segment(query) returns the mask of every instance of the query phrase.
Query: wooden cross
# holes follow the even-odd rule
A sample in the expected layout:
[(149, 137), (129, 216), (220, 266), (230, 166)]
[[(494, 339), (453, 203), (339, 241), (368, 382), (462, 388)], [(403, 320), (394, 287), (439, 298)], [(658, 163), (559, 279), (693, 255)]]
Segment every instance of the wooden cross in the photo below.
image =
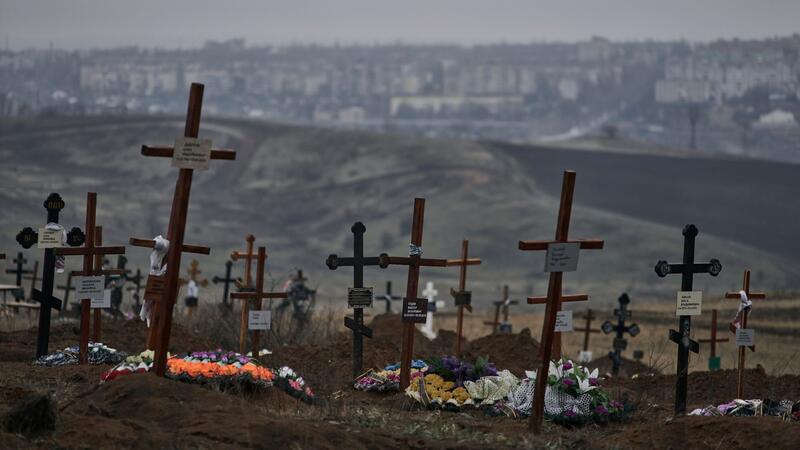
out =
[[(102, 228), (99, 232), (96, 223), (96, 212), (97, 194), (90, 191), (87, 195), (85, 229), (85, 246), (77, 248), (63, 248), (57, 249), (57, 253), (64, 256), (72, 256), (79, 255), (83, 256), (83, 270), (70, 272), (74, 276), (89, 276), (106, 275), (114, 271), (107, 272), (102, 270), (102, 261), (105, 254), (125, 254), (125, 246), (107, 247), (102, 247)], [(80, 339), (79, 348), (79, 364), (88, 364), (88, 347), (90, 328), (90, 315), (91, 299), (81, 299)], [(95, 342), (99, 341), (100, 327), (100, 317), (101, 311), (98, 307), (94, 313), (94, 332)]]
[[(210, 249), (206, 247), (184, 245), (184, 240), (191, 186), (194, 169), (188, 168), (180, 168), (175, 188), (167, 236), (170, 243), (166, 258), (167, 270), (160, 282), (163, 282), (163, 295), (159, 295), (163, 301), (157, 301), (149, 342), (148, 348), (154, 348), (154, 373), (160, 377), (165, 375), (174, 305), (179, 291), (178, 277), (180, 272), (181, 256), (183, 252), (210, 254)], [(199, 131), (203, 92), (204, 88), (202, 84), (192, 83), (190, 90), (184, 134), (185, 138), (197, 138)], [(173, 158), (176, 149), (169, 147), (142, 146), (142, 155), (147, 156)], [(237, 154), (231, 150), (212, 150), (210, 152), (210, 160), (234, 160)], [(139, 239), (131, 239), (131, 244), (153, 248), (154, 241)]]
[(405, 390), (410, 383), (410, 372), (414, 341), (415, 321), (419, 321), (419, 317), (415, 318), (411, 313), (414, 309), (418, 312), (427, 312), (427, 301), (417, 298), (420, 266), (446, 267), (447, 259), (434, 259), (422, 258), (422, 241), (425, 199), (416, 197), (414, 204), (413, 218), (411, 234), (411, 240), (408, 257), (401, 257), (381, 256), (380, 265), (408, 265), (408, 271), (406, 295), (403, 304), (402, 318), (404, 325), (402, 341), (401, 362), (400, 389)]
[(386, 308), (385, 313), (389, 314), (392, 310), (391, 309), (391, 301), (402, 300), (402, 296), (397, 296), (392, 294), (392, 282), (387, 280), (386, 285), (386, 293), (383, 295), (379, 295), (375, 296), (374, 300), (382, 300), (386, 302)]
[(471, 300), (471, 292), (465, 290), (467, 265), (480, 265), (482, 261), (478, 258), (468, 258), (468, 250), (469, 242), (465, 238), (462, 242), (461, 258), (457, 259), (447, 259), (447, 266), (460, 266), (459, 285), (459, 290), (457, 291), (451, 288), (450, 292), (451, 296), (455, 299), (455, 303), (458, 308), (457, 325), (457, 338), (454, 347), (454, 355), (458, 357), (461, 355), (461, 342), (463, 326), (463, 317), (465, 308), (472, 313)]
[(26, 280), (31, 280), (31, 288), (30, 286), (31, 300), (32, 298), (33, 292), (36, 288), (36, 284), (38, 280), (38, 272), (39, 264), (38, 260), (34, 262), (34, 267), (32, 271), (30, 271), (30, 275), (22, 276)]
[[(49, 333), (51, 309), (61, 310), (61, 300), (53, 296), (56, 255), (53, 248), (45, 248), (41, 291), (33, 290), (31, 297), (36, 301), (40, 303), (36, 354), (36, 358), (48, 354)], [(47, 211), (47, 223), (58, 223), (60, 211), (65, 207), (65, 203), (58, 193), (51, 193), (45, 201), (43, 206)], [(27, 249), (38, 243), (38, 233), (30, 227), (26, 227), (17, 234), (16, 240), (23, 248)], [(79, 228), (73, 227), (67, 235), (67, 246), (82, 246), (84, 239), (84, 234)]]
[(27, 260), (22, 252), (18, 252), (17, 256), (11, 261), (16, 265), (16, 269), (6, 269), (6, 274), (15, 274), (16, 278), (15, 282), (16, 286), (22, 287), (22, 275), (31, 273), (31, 271), (22, 267), (26, 264)]
[[(485, 321), (483, 325), (488, 325), (493, 327), (492, 334), (497, 333), (499, 328), (500, 333), (511, 332), (510, 324), (508, 323), (509, 319), (509, 310), (511, 305), (517, 305), (520, 303), (516, 300), (511, 300), (510, 298), (508, 285), (504, 285), (503, 290), (503, 299), (492, 302), (495, 306), (494, 321)], [(503, 315), (503, 322), (500, 322), (500, 318), (501, 310)]]
[[(250, 234), (245, 237), (246, 243), (246, 252), (236, 251), (231, 253), (230, 258), (234, 261), (241, 259), (245, 259), (245, 277), (243, 281), (236, 280), (236, 285), (240, 292), (248, 292), (253, 290), (252, 279), (252, 260), (258, 256), (253, 251), (253, 247), (255, 239), (254, 235)], [(249, 302), (245, 300), (242, 304), (240, 321), (239, 350), (241, 354), (245, 354), (245, 349), (248, 331)], [(231, 297), (232, 301), (236, 297)]]
[(142, 276), (141, 269), (137, 268), (135, 276), (128, 277), (128, 281), (129, 281), (135, 285), (127, 288), (127, 291), (133, 292), (133, 297), (136, 308), (140, 307), (140, 295)]
[(227, 307), (229, 307), (228, 301), (229, 289), (229, 285), (237, 280), (235, 278), (231, 278), (231, 271), (233, 263), (230, 259), (225, 264), (226, 269), (224, 277), (214, 276), (212, 281), (215, 285), (219, 283), (223, 283), (223, 300), (222, 304)]
[(613, 342), (613, 351), (609, 352), (609, 356), (613, 363), (612, 370), (613, 376), (618, 374), (621, 361), (621, 352), (627, 348), (627, 342), (624, 338), (624, 333), (628, 333), (632, 338), (639, 334), (640, 330), (637, 324), (626, 325), (625, 321), (632, 316), (632, 312), (627, 309), (627, 305), (631, 302), (627, 293), (623, 293), (618, 299), (620, 307), (614, 310), (614, 314), (618, 320), (616, 326), (607, 320), (601, 327), (604, 334), (608, 334), (613, 331), (617, 333)]
[[(699, 343), (710, 343), (710, 354), (708, 362), (709, 367), (709, 371), (720, 370), (720, 358), (716, 356), (716, 342), (728, 342), (729, 338), (717, 338), (717, 319), (718, 309), (712, 309), (711, 331), (711, 335), (709, 339), (698, 339)], [(737, 297), (738, 299), (738, 292)]]
[[(560, 334), (554, 332), (557, 314), (560, 309), (561, 302), (568, 301), (583, 301), (588, 300), (588, 295), (584, 294), (574, 295), (562, 295), (562, 288), (563, 272), (550, 271), (547, 297), (528, 297), (528, 303), (535, 304), (543, 302), (546, 304), (541, 343), (541, 359), (534, 391), (534, 402), (530, 422), (530, 427), (535, 434), (540, 434), (543, 417), (544, 398), (547, 385), (549, 366), (554, 352), (557, 359), (561, 352)], [(580, 249), (603, 249), (604, 240), (592, 239), (569, 240), (568, 236), (576, 174), (574, 171), (564, 171), (559, 211), (555, 236), (555, 240), (549, 241), (520, 241), (518, 246), (520, 250), (547, 250), (550, 245), (565, 243), (577, 244)]]
[[(287, 292), (264, 292), (264, 279), (265, 263), (267, 256), (265, 247), (258, 247), (256, 283), (255, 290), (251, 292), (239, 292), (230, 294), (232, 299), (253, 300), (254, 304), (253, 310), (260, 311), (262, 307), (262, 299), (275, 298), (287, 298)], [(252, 330), (252, 336), (251, 340), (252, 348), (252, 355), (255, 359), (259, 357), (259, 346), (260, 330)]]
[[(722, 271), (722, 266), (718, 259), (711, 259), (709, 263), (699, 264), (694, 262), (695, 244), (696, 237), (699, 232), (695, 225), (689, 224), (684, 227), (683, 231), (684, 241), (683, 262), (679, 264), (671, 264), (660, 259), (655, 267), (655, 271), (659, 277), (665, 277), (670, 274), (682, 274), (681, 292), (692, 291), (694, 274), (707, 273), (715, 277)], [(686, 401), (688, 378), (689, 352), (699, 353), (699, 344), (691, 338), (691, 315), (681, 315), (679, 319), (679, 331), (670, 330), (670, 340), (678, 344), (677, 373), (676, 385), (675, 414), (681, 415), (686, 413)]]
[(353, 318), (344, 317), (344, 326), (353, 331), (353, 378), (358, 377), (363, 371), (363, 336), (372, 338), (372, 330), (364, 324), (363, 307), (372, 307), (372, 288), (363, 288), (363, 272), (365, 266), (373, 266), (388, 267), (380, 264), (380, 257), (364, 257), (364, 246), (363, 239), (366, 228), (362, 222), (357, 222), (350, 228), (353, 235), (353, 257), (340, 258), (335, 253), (328, 256), (326, 263), (329, 269), (334, 270), (341, 266), (353, 266), (353, 288), (348, 290), (348, 306), (353, 308)]
[[(195, 259), (193, 259), (190, 264), (190, 267), (186, 270), (189, 275), (189, 279), (179, 278), (179, 285), (188, 285), (190, 281), (194, 281), (196, 285), (203, 286), (203, 287), (207, 286), (208, 282), (207, 278), (198, 279), (198, 275), (203, 272), (199, 268), (199, 262)], [(197, 304), (190, 304), (186, 303), (186, 312), (189, 317), (193, 316), (193, 314), (197, 307)]]
[(584, 332), (584, 337), (582, 350), (586, 353), (589, 349), (590, 333), (599, 333), (602, 331), (599, 329), (591, 329), (591, 321), (597, 317), (593, 315), (592, 309), (587, 309), (587, 312), (585, 316), (586, 323), (584, 328), (575, 328), (575, 331), (580, 331)]
[[(737, 388), (736, 399), (743, 399), (743, 381), (746, 351), (746, 346), (738, 346), (737, 374)], [(766, 299), (766, 294), (762, 292), (750, 292), (750, 269), (744, 270), (742, 290), (748, 300), (759, 299)], [(737, 315), (740, 324), (739, 328), (746, 329), (749, 314), (751, 307), (746, 307), (740, 311)], [(741, 299), (740, 292), (727, 292), (725, 297), (729, 299)], [(730, 325), (730, 330), (735, 336), (737, 328), (733, 321)], [(751, 351), (755, 352), (755, 346), (749, 346)]]

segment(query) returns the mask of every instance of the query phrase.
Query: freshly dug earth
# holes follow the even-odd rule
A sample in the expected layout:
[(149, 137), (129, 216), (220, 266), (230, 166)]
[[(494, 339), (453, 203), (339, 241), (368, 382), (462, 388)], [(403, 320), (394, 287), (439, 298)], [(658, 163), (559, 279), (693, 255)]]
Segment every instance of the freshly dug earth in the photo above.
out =
[[(36, 332), (0, 333), (0, 417), (35, 395), (50, 395), (57, 410), (56, 429), (27, 437), (0, 431), (0, 448), (373, 448), (690, 448), (796, 448), (800, 423), (782, 422), (776, 418), (690, 417), (672, 418), (675, 376), (642, 370), (636, 378), (619, 376), (604, 381), (612, 397), (628, 401), (636, 407), (627, 422), (570, 429), (545, 422), (543, 436), (531, 436), (526, 420), (485, 416), (481, 411), (453, 412), (421, 410), (400, 393), (366, 393), (352, 390), (352, 335), (344, 332), (318, 344), (279, 347), (263, 361), (271, 367), (290, 365), (315, 389), (321, 404), (303, 404), (275, 388), (251, 396), (235, 395), (142, 374), (121, 377), (111, 383), (97, 383), (106, 366), (39, 368), (31, 365)], [(463, 344), (468, 359), (487, 355), (501, 369), (507, 368), (518, 375), (535, 367), (538, 345), (526, 329), (519, 334), (486, 336)], [(364, 367), (380, 367), (400, 359), (400, 317), (377, 315), (372, 324), (376, 336), (365, 340)], [(730, 401), (735, 394), (735, 371), (690, 373), (688, 398), (690, 409)], [(758, 367), (745, 372), (745, 397), (800, 400), (800, 375), (769, 376)], [(109, 345), (132, 353), (143, 349), (145, 335), (140, 323), (108, 322), (104, 332)], [(455, 336), (443, 330), (432, 342), (416, 333), (414, 358), (451, 354)], [(176, 326), (171, 342), (176, 352), (213, 348), (214, 344)], [(51, 350), (74, 344), (77, 340), (71, 325), (54, 326)]]

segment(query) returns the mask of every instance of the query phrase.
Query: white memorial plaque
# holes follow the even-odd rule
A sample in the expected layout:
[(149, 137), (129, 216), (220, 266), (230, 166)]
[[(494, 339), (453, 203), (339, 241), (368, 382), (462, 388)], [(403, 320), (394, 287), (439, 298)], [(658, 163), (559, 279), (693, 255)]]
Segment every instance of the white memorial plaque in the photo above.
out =
[(99, 299), (91, 299), (91, 308), (111, 308), (111, 289), (104, 289), (102, 297)]
[(579, 362), (582, 363), (590, 363), (592, 360), (592, 355), (593, 357), (592, 351), (588, 351), (581, 350), (579, 354)]
[(548, 245), (544, 271), (547, 272), (572, 272), (577, 270), (580, 247), (580, 243), (552, 243)]
[(248, 324), (248, 330), (269, 330), (271, 327), (271, 311), (267, 310), (255, 310), (253, 311), (249, 311)]
[(38, 231), (38, 237), (37, 248), (43, 249), (50, 248), (58, 248), (62, 246), (61, 241), (63, 234), (63, 230), (50, 230), (46, 228), (40, 228)]
[(755, 329), (748, 329), (738, 328), (736, 331), (735, 341), (737, 346), (743, 346), (750, 347), (755, 345)]
[(208, 170), (212, 144), (210, 139), (203, 139), (183, 137), (175, 140), (172, 163), (172, 167), (199, 170)]
[(680, 291), (677, 295), (677, 302), (676, 315), (680, 316), (684, 315), (693, 316), (702, 314), (702, 291)]
[(557, 313), (555, 327), (554, 332), (569, 332), (573, 331), (573, 311), (558, 311)]
[(80, 300), (81, 299), (102, 300), (104, 295), (105, 281), (105, 275), (100, 275), (98, 276), (79, 276), (75, 278), (76, 298)]

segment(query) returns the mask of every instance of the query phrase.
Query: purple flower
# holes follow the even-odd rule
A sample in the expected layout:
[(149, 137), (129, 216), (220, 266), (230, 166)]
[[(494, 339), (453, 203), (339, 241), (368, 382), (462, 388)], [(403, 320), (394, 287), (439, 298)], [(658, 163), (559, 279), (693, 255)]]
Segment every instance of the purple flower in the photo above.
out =
[(574, 385), (575, 383), (572, 379), (566, 378), (562, 380), (562, 384), (563, 384), (568, 387)]
[(568, 410), (563, 413), (563, 415), (566, 417), (574, 417), (578, 414), (577, 413), (571, 410)]
[(614, 400), (612, 400), (610, 404), (612, 408), (618, 409), (622, 409), (623, 408), (623, 404), (621, 402)]
[(596, 378), (590, 378), (589, 380), (589, 384), (592, 386), (599, 386), (599, 380)]
[(608, 415), (609, 413), (609, 411), (602, 405), (598, 405), (595, 409), (595, 411), (597, 414), (604, 415)]
[(562, 366), (563, 371), (564, 370), (567, 370), (572, 369), (573, 365), (569, 362), (565, 362)]

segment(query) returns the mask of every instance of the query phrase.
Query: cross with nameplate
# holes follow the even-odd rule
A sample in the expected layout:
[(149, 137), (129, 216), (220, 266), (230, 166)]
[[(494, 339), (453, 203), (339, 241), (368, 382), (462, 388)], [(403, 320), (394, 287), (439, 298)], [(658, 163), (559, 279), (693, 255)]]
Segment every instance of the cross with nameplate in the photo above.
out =
[[(98, 230), (96, 224), (96, 214), (97, 194), (90, 191), (87, 195), (85, 227), (85, 242), (83, 247), (73, 248), (61, 248), (56, 250), (59, 255), (66, 256), (83, 256), (83, 270), (70, 272), (74, 276), (88, 277), (99, 276), (104, 276), (109, 273), (102, 270), (102, 262), (104, 255), (113, 254), (125, 254), (125, 246), (102, 247), (102, 231), (99, 231), (100, 240), (98, 240)], [(88, 347), (90, 328), (90, 317), (91, 299), (84, 297), (81, 301), (80, 339), (79, 346), (79, 364), (88, 364)], [(94, 314), (95, 328), (94, 332), (95, 342), (99, 340), (100, 314), (101, 310), (97, 308)], [(105, 289), (105, 283), (102, 283), (102, 288)]]
[[(166, 257), (166, 273), (154, 283), (161, 285), (163, 289), (154, 298), (159, 298), (163, 301), (157, 301), (151, 335), (155, 339), (154, 346), (154, 373), (159, 376), (164, 376), (166, 372), (168, 351), (174, 307), (179, 289), (179, 277), (182, 252), (209, 254), (210, 248), (184, 245), (185, 232), (191, 187), (194, 170), (207, 170), (210, 160), (235, 160), (236, 154), (233, 150), (212, 150), (210, 141), (197, 139), (199, 132), (204, 86), (198, 83), (192, 83), (189, 96), (184, 134), (184, 138), (176, 139), (176, 147), (160, 146), (142, 146), (142, 154), (146, 156), (171, 158), (173, 167), (179, 167), (179, 173), (175, 188), (167, 236), (170, 243)], [(149, 240), (131, 239), (131, 244), (153, 248), (156, 242)]]
[(568, 237), (576, 175), (575, 171), (564, 171), (555, 240), (549, 241), (520, 241), (518, 246), (520, 250), (547, 250), (545, 270), (550, 272), (547, 297), (528, 297), (528, 304), (546, 303), (540, 351), (541, 360), (534, 390), (534, 397), (530, 422), (530, 427), (534, 434), (540, 434), (544, 410), (544, 400), (550, 362), (555, 352), (555, 359), (561, 355), (560, 334), (555, 332), (556, 319), (562, 301), (588, 301), (588, 294), (562, 295), (563, 272), (577, 270), (577, 257), (580, 249), (603, 249), (604, 241), (597, 239), (586, 239), (570, 240)]
[[(248, 315), (248, 326), (249, 328), (250, 316), (254, 316), (264, 314), (269, 311), (262, 311), (262, 299), (281, 298), (287, 298), (287, 292), (264, 292), (264, 281), (265, 263), (267, 256), (265, 247), (259, 247), (257, 257), (257, 269), (255, 290), (251, 292), (239, 292), (230, 294), (232, 299), (239, 299), (247, 301), (253, 300), (254, 304), (252, 309)], [(252, 348), (252, 355), (255, 359), (259, 357), (259, 343), (261, 326), (254, 326), (252, 330), (251, 342)], [(267, 329), (272, 326), (269, 323)]]
[(224, 277), (214, 276), (212, 281), (215, 285), (219, 283), (223, 283), (223, 299), (222, 304), (226, 307), (230, 307), (228, 295), (229, 295), (229, 285), (237, 280), (235, 278), (231, 278), (231, 271), (233, 263), (230, 259), (225, 264), (226, 269)]
[(402, 296), (392, 295), (392, 282), (387, 280), (386, 285), (386, 293), (382, 295), (375, 296), (375, 300), (379, 300), (385, 301), (385, 307), (386, 305), (385, 313), (389, 314), (392, 312), (391, 305), (391, 301), (402, 300)]
[(365, 266), (379, 266), (383, 268), (388, 266), (380, 264), (380, 257), (364, 257), (364, 246), (363, 239), (366, 228), (362, 222), (357, 222), (350, 228), (353, 235), (353, 256), (342, 258), (333, 253), (326, 258), (326, 264), (330, 270), (335, 270), (341, 266), (353, 266), (353, 287), (348, 290), (348, 307), (353, 309), (353, 318), (345, 317), (344, 322), (346, 328), (352, 330), (353, 336), (353, 377), (360, 375), (363, 369), (363, 336), (372, 338), (372, 329), (364, 325), (363, 308), (372, 307), (373, 295), (373, 289), (369, 287), (365, 288), (363, 284), (363, 272)]
[[(56, 256), (53, 249), (61, 245), (61, 236), (48, 236), (52, 231), (45, 229), (40, 231), (44, 233), (41, 237), (39, 232), (35, 231), (30, 227), (26, 227), (17, 234), (16, 240), (23, 248), (27, 249), (35, 245), (40, 248), (44, 248), (44, 258), (42, 282), (42, 291), (33, 290), (31, 295), (32, 299), (40, 303), (37, 336), (37, 343), (36, 358), (48, 354), (49, 333), (51, 309), (61, 310), (61, 300), (53, 296)], [(50, 193), (43, 205), (47, 211), (47, 224), (58, 224), (60, 211), (65, 207), (65, 203), (58, 193)], [(82, 231), (75, 226), (67, 233), (66, 244), (73, 247), (82, 245), (85, 237)], [(52, 238), (57, 242), (48, 242)]]
[(403, 302), (402, 320), (404, 327), (402, 339), (400, 389), (405, 390), (410, 384), (410, 373), (414, 341), (415, 323), (424, 323), (427, 315), (428, 307), (426, 299), (417, 298), (420, 267), (426, 266), (433, 267), (446, 267), (447, 259), (436, 259), (422, 258), (422, 241), (425, 200), (421, 198), (416, 198), (414, 204), (411, 238), (408, 257), (396, 257), (381, 255), (380, 260), (380, 265), (408, 265), (408, 271), (406, 295)]
[[(235, 251), (231, 253), (230, 257), (233, 261), (237, 261), (241, 259), (245, 259), (245, 275), (244, 280), (236, 280), (235, 283), (240, 292), (249, 292), (253, 290), (252, 277), (252, 261), (257, 258), (257, 254), (253, 250), (254, 243), (255, 239), (254, 235), (250, 234), (245, 237), (246, 243), (246, 251)], [(248, 332), (249, 308), (249, 301), (242, 301), (239, 336), (239, 352), (244, 354)], [(236, 297), (231, 297), (232, 301)]]
[[(696, 237), (699, 232), (695, 225), (689, 224), (684, 227), (683, 231), (684, 241), (683, 262), (679, 264), (671, 264), (663, 260), (658, 261), (655, 267), (656, 274), (661, 278), (671, 274), (681, 274), (682, 278), (681, 287), (682, 292), (692, 292), (694, 274), (708, 273), (712, 276), (716, 276), (722, 271), (722, 266), (719, 260), (713, 258), (707, 263), (694, 263)], [(670, 340), (678, 344), (677, 371), (676, 385), (675, 414), (680, 415), (685, 414), (688, 379), (689, 352), (699, 353), (699, 344), (691, 338), (691, 315), (680, 315), (679, 322), (679, 331), (670, 330)]]
[[(739, 334), (753, 333), (747, 327), (747, 323), (751, 307), (751, 300), (756, 299), (766, 299), (766, 294), (762, 292), (750, 292), (750, 269), (744, 270), (742, 290), (738, 292), (727, 292), (724, 298), (733, 299), (739, 299), (741, 303), (736, 319), (730, 325), (730, 330), (737, 338), (738, 353), (737, 368), (737, 386), (736, 399), (743, 399), (743, 383), (746, 349), (748, 348), (755, 353), (755, 345), (753, 341), (750, 345), (741, 343), (742, 338)], [(754, 334), (750, 337), (754, 338)]]
[(12, 260), (16, 267), (15, 269), (6, 269), (6, 274), (15, 274), (15, 282), (16, 286), (22, 287), (22, 275), (31, 273), (30, 269), (24, 269), (24, 266), (27, 262), (27, 260), (22, 252), (18, 252), (17, 256)]
[(472, 313), (471, 300), (471, 291), (466, 291), (465, 287), (466, 283), (466, 274), (467, 266), (472, 265), (480, 265), (482, 261), (478, 258), (468, 258), (468, 252), (469, 242), (466, 238), (462, 240), (461, 258), (457, 259), (447, 259), (447, 267), (455, 266), (459, 266), (460, 270), (459, 283), (459, 290), (457, 291), (451, 288), (450, 293), (453, 298), (458, 309), (457, 324), (457, 335), (454, 347), (454, 355), (458, 357), (461, 355), (461, 343), (463, 328), (463, 317), (465, 308)]
[(608, 334), (613, 331), (616, 332), (613, 344), (613, 351), (609, 352), (609, 357), (612, 361), (612, 374), (617, 376), (621, 362), (621, 352), (627, 348), (627, 341), (624, 337), (624, 333), (628, 333), (632, 338), (639, 334), (640, 330), (637, 324), (625, 325), (626, 319), (630, 319), (633, 313), (627, 309), (630, 303), (630, 299), (626, 292), (618, 298), (619, 308), (614, 310), (614, 314), (618, 320), (616, 326), (609, 321), (604, 322), (601, 328), (604, 334)]
[(721, 366), (720, 358), (716, 354), (716, 343), (721, 342), (728, 342), (729, 338), (717, 338), (717, 321), (718, 309), (712, 309), (712, 314), (710, 338), (708, 339), (698, 339), (699, 343), (710, 343), (710, 354), (708, 362), (709, 371), (719, 370)]

